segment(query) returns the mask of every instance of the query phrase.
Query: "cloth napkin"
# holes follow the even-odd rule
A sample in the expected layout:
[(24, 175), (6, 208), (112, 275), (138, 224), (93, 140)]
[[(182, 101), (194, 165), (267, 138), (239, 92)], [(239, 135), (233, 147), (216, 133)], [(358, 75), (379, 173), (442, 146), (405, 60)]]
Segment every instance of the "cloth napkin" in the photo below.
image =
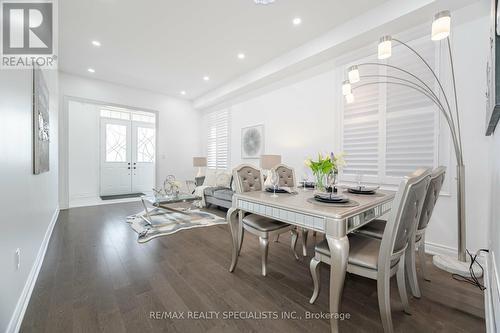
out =
[[(283, 190), (287, 192), (288, 193), (292, 194), (296, 193), (295, 189), (291, 187), (287, 187), (283, 186), (284, 187), (277, 187), (276, 190)], [(268, 188), (272, 190), (274, 190), (274, 188), (271, 184), (271, 186), (266, 186), (266, 189), (268, 189)]]

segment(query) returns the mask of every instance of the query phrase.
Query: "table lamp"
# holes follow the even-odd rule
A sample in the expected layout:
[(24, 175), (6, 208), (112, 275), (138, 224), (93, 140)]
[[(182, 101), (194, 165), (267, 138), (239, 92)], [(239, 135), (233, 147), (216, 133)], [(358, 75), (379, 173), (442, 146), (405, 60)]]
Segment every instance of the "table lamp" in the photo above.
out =
[(198, 172), (196, 176), (197, 177), (201, 177), (203, 176), (202, 169), (203, 168), (207, 166), (207, 158), (205, 157), (193, 157), (193, 167), (198, 167)]

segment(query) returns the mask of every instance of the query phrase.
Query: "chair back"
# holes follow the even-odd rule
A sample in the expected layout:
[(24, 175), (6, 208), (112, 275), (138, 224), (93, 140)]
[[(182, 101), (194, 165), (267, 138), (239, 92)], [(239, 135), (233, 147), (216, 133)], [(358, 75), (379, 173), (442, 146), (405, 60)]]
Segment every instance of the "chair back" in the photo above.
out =
[(242, 193), (254, 191), (263, 191), (263, 179), (261, 171), (253, 166), (248, 164), (242, 164), (233, 169), (233, 180), (235, 183), (235, 187), (236, 193)]
[(412, 174), (404, 178), (401, 182), (393, 203), (389, 218), (386, 225), (382, 239), (381, 248), (379, 255), (379, 265), (387, 265), (384, 267), (389, 268), (391, 261), (396, 260), (404, 253), (410, 241), (413, 239), (420, 216), (427, 191), (430, 181), (431, 173), (431, 169), (419, 169)]
[(289, 187), (293, 189), (297, 186), (297, 183), (294, 169), (288, 166), (283, 164), (278, 164), (274, 169), (274, 171), (278, 173), (279, 179), (279, 187)]
[(418, 226), (417, 230), (420, 231), (426, 229), (429, 222), (439, 195), (441, 189), (445, 179), (446, 167), (441, 166), (433, 170), (430, 182), (424, 202), (423, 207)]

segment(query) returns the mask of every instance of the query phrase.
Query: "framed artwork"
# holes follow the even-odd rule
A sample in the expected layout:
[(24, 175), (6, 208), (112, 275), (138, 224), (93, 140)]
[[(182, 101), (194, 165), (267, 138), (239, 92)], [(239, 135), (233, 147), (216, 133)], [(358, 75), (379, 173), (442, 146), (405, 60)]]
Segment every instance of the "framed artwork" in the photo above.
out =
[(250, 127), (242, 128), (241, 138), (241, 142), (242, 146), (241, 149), (242, 159), (253, 159), (260, 158), (263, 153), (264, 155), (264, 125), (256, 125)]
[(33, 173), (38, 174), (48, 172), (50, 168), (49, 156), (50, 140), (49, 106), (49, 93), (47, 85), (40, 69), (34, 67), (33, 72), (33, 99), (32, 103), (33, 145)]
[(487, 90), (486, 94), (487, 98), (486, 123), (486, 135), (488, 136), (493, 134), (500, 118), (500, 71), (497, 71), (497, 68), (500, 68), (500, 15), (499, 0), (491, 0), (491, 12), (490, 35), (490, 50), (487, 61), (486, 75), (487, 77)]

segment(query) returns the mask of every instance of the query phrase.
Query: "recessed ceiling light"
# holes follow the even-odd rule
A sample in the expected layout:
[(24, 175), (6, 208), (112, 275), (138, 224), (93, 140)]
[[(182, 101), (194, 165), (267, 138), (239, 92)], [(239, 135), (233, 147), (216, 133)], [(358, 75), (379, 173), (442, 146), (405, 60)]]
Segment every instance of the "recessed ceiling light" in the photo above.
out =
[(210, 79), (210, 77), (208, 76), (204, 76), (203, 79), (205, 81), (209, 81)]
[(302, 21), (300, 17), (295, 17), (297, 18), (294, 18), (292, 22), (293, 22), (294, 25), (299, 25), (303, 22)]
[(87, 71), (91, 73), (95, 73), (95, 70), (92, 68), (88, 68), (88, 70)]
[(238, 59), (243, 60), (241, 59), (245, 59), (245, 57), (246, 57), (244, 53), (240, 53), (237, 55)]
[(185, 91), (181, 91), (180, 93), (181, 95), (185, 95), (188, 93)]
[(92, 45), (96, 47), (100, 47), (101, 45), (101, 43), (99, 41), (95, 40), (93, 40), (92, 43)]

